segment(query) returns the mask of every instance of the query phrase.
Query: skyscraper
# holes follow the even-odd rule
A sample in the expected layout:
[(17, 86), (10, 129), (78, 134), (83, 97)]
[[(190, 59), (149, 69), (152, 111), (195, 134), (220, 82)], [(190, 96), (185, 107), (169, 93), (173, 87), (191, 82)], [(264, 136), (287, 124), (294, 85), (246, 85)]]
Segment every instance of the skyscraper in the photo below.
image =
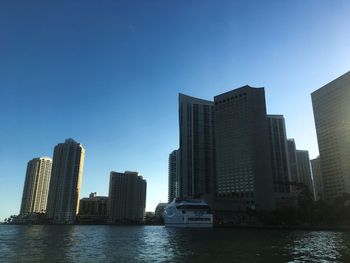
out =
[(23, 192), (21, 205), (20, 214), (41, 213), (47, 212), (46, 211), (48, 190), (50, 181), (52, 164), (52, 159), (48, 157), (41, 157), (39, 158), (34, 158), (28, 162)]
[(169, 154), (168, 171), (168, 202), (170, 202), (175, 198), (179, 196), (179, 163), (178, 150), (174, 150)]
[(238, 201), (246, 207), (254, 207), (260, 210), (269, 210), (274, 209), (273, 186), (273, 181), (271, 167), (271, 157), (269, 145), (269, 139), (268, 122), (266, 112), (265, 97), (264, 88), (254, 88), (247, 86), (239, 88), (214, 97), (215, 107), (215, 131), (216, 165), (217, 189), (219, 197), (229, 197)]
[[(290, 169), (290, 174), (291, 182), (294, 184), (299, 182), (300, 181), (299, 179), (297, 165), (296, 149), (296, 145), (294, 139), (287, 139), (288, 156), (288, 160)], [(297, 187), (292, 187), (292, 190), (295, 190), (296, 188)]]
[(58, 144), (54, 149), (53, 161), (50, 185), (48, 198), (47, 211), (47, 217), (51, 222), (63, 224), (65, 223), (70, 224), (74, 222), (79, 209), (79, 198), (82, 179), (83, 168), (85, 151), (82, 145), (72, 139), (68, 139), (63, 143)]
[(209, 194), (213, 193), (215, 174), (214, 129), (214, 106), (213, 102), (179, 94), (179, 122), (180, 146), (179, 150), (180, 170), (180, 185), (179, 194), (182, 196), (198, 196), (204, 194)]
[(302, 183), (307, 186), (311, 194), (314, 196), (314, 185), (311, 172), (309, 155), (308, 151), (304, 150), (296, 150), (297, 166), (299, 181), (299, 183)]
[(321, 170), (323, 180), (324, 192), (324, 198), (328, 201), (334, 201), (335, 198), (340, 196), (344, 193), (350, 193), (350, 104), (350, 71), (315, 91), (311, 94), (312, 100), (315, 123), (317, 135), (320, 158)]
[(146, 194), (146, 180), (144, 180), (142, 176), (139, 176), (137, 172), (133, 172), (127, 171), (124, 173), (113, 172), (113, 170), (110, 174), (109, 193), (109, 197), (108, 220), (110, 224), (119, 223), (143, 223), (145, 214)]
[(290, 169), (288, 160), (288, 156), (287, 139), (286, 132), (285, 123), (283, 115), (268, 115), (269, 131), (269, 135), (271, 158), (271, 163), (273, 178), (274, 192), (277, 194), (283, 194), (290, 193)]
[(323, 183), (321, 170), (320, 159), (318, 156), (317, 158), (313, 159), (309, 162), (311, 162), (312, 173), (314, 182), (315, 196), (315, 200), (325, 199), (324, 198), (324, 196)]

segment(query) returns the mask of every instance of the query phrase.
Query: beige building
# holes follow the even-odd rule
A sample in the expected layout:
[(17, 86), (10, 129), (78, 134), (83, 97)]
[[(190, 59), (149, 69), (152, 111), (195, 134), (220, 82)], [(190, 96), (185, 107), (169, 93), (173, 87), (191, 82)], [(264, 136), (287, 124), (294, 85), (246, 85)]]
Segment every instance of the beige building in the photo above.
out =
[(325, 200), (331, 201), (345, 193), (350, 193), (350, 104), (350, 71), (315, 91), (311, 95), (312, 99), (314, 116), (317, 135), (320, 158), (321, 171), (323, 180), (324, 194)]
[(127, 171), (124, 173), (113, 172), (113, 170), (110, 174), (109, 192), (108, 221), (110, 224), (121, 223), (140, 223), (144, 222), (145, 213), (146, 197), (146, 180), (144, 180), (142, 176), (139, 176), (137, 172), (133, 172)]
[(81, 144), (71, 139), (67, 139), (64, 143), (60, 143), (55, 147), (54, 152), (51, 177), (47, 207), (47, 217), (50, 222), (61, 224), (71, 224), (75, 222), (76, 216), (79, 210), (79, 198), (81, 186), (85, 151)]
[(25, 180), (22, 197), (20, 212), (22, 215), (34, 213), (45, 213), (46, 211), (48, 191), (50, 180), (52, 164), (52, 159), (48, 157), (41, 157), (39, 158), (34, 158), (28, 162)]

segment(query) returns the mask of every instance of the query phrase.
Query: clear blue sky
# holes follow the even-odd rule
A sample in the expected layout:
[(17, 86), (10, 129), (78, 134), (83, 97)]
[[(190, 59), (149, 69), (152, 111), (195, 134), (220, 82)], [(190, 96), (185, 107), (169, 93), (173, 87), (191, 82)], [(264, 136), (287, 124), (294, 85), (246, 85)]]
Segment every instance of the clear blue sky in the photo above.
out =
[(167, 201), (167, 170), (168, 154), (178, 147), (178, 113), (177, 96), (179, 92), (205, 99), (212, 99), (214, 95), (245, 85), (265, 86), (268, 114), (285, 114), (288, 137), (295, 138), (297, 148), (309, 150), (311, 158), (318, 155), (310, 93), (350, 69), (350, 1), (202, 1), (86, 1), (31, 1), (1, 0), (0, 5), (0, 219), (19, 212), (27, 162), (36, 156), (52, 156), (54, 146), (70, 137), (82, 143), (86, 150), (86, 155), (81, 196), (86, 196), (94, 190), (101, 195), (108, 195), (109, 171), (134, 170), (140, 172), (148, 182), (146, 211), (153, 210), (159, 201)]

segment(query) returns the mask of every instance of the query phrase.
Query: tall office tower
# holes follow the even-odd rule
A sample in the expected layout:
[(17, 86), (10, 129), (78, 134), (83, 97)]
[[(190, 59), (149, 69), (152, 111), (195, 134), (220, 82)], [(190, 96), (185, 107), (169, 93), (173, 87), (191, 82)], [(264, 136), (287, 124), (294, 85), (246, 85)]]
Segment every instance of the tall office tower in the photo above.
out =
[(179, 163), (178, 150), (174, 150), (169, 154), (168, 171), (168, 202), (170, 202), (175, 198), (179, 196)]
[[(288, 160), (290, 168), (290, 172), (291, 182), (295, 184), (296, 183), (300, 182), (298, 174), (297, 163), (296, 151), (296, 147), (294, 139), (289, 139), (287, 140), (288, 156)], [(297, 189), (296, 188), (296, 187), (292, 187), (292, 191)]]
[(309, 162), (311, 162), (312, 173), (314, 182), (315, 194), (315, 200), (317, 200), (324, 199), (323, 188), (323, 183), (321, 170), (320, 159), (318, 156), (317, 158), (313, 159)]
[(48, 157), (42, 157), (38, 158), (35, 158), (29, 161), (27, 167), (26, 175), (23, 192), (21, 205), (20, 214), (41, 213), (47, 212), (46, 211), (48, 190), (50, 181), (52, 164), (52, 159)]
[(273, 179), (274, 192), (277, 194), (283, 194), (290, 193), (290, 169), (288, 160), (288, 156), (287, 139), (286, 132), (285, 123), (283, 115), (268, 115), (269, 133), (270, 146), (271, 158), (271, 163)]
[(326, 201), (331, 201), (345, 193), (350, 193), (350, 105), (350, 71), (315, 91), (311, 95), (316, 129), (320, 156), (321, 170), (324, 188), (324, 197)]
[(215, 171), (214, 132), (214, 111), (213, 102), (179, 94), (179, 124), (180, 146), (179, 150), (180, 170), (180, 196), (198, 196), (202, 194), (212, 194), (214, 190)]
[(302, 183), (308, 187), (312, 195), (314, 196), (314, 185), (311, 172), (309, 155), (308, 151), (304, 150), (296, 150), (297, 163), (297, 167), (299, 179), (299, 183)]
[(216, 159), (216, 172), (218, 196), (225, 197), (229, 197), (243, 204), (247, 207), (254, 207), (258, 210), (269, 210), (274, 209), (273, 182), (271, 167), (271, 156), (269, 146), (269, 139), (268, 122), (266, 112), (264, 88), (253, 88), (248, 86), (244, 86), (235, 90), (215, 96), (215, 125)]
[(109, 193), (109, 197), (108, 220), (110, 224), (119, 223), (143, 223), (145, 214), (146, 194), (146, 180), (145, 180), (135, 172), (126, 171), (125, 173), (112, 172), (110, 174)]
[(77, 214), (79, 210), (79, 198), (82, 179), (83, 168), (85, 151), (82, 145), (72, 139), (68, 139), (63, 143), (57, 144), (54, 150), (52, 169), (50, 184), (47, 207), (47, 217), (51, 222), (61, 224), (70, 224), (74, 223)]

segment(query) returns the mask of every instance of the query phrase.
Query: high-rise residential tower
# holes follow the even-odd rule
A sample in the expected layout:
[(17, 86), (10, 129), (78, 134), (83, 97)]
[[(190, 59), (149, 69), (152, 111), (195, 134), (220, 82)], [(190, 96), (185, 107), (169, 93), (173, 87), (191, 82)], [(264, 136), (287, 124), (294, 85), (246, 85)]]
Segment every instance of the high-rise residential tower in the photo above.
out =
[(70, 224), (74, 223), (77, 214), (79, 210), (79, 200), (83, 169), (85, 151), (82, 145), (72, 139), (68, 139), (64, 142), (57, 145), (54, 150), (52, 169), (50, 184), (47, 207), (47, 217), (52, 223), (66, 224)]
[(324, 196), (323, 183), (321, 170), (320, 159), (318, 156), (317, 158), (313, 159), (309, 162), (311, 162), (312, 173), (314, 182), (315, 196), (315, 200), (325, 199), (324, 198)]
[(314, 195), (314, 185), (311, 172), (309, 155), (308, 151), (304, 150), (296, 150), (297, 167), (299, 180), (298, 182), (303, 184), (307, 186), (313, 197)]
[(112, 172), (110, 173), (109, 192), (108, 221), (110, 224), (121, 223), (140, 223), (144, 222), (145, 213), (146, 195), (146, 180), (144, 180), (142, 176), (139, 176), (137, 172), (133, 172), (127, 171), (124, 173)]
[(266, 111), (264, 88), (254, 88), (247, 86), (239, 88), (214, 97), (215, 107), (215, 131), (216, 165), (216, 175), (218, 196), (231, 198), (238, 201), (246, 207), (250, 208), (254, 207), (259, 210), (274, 210), (273, 182), (271, 166), (271, 157), (269, 143), (269, 136), (268, 123)]
[(213, 102), (192, 97), (183, 94), (179, 94), (179, 124), (180, 146), (179, 150), (180, 172), (180, 185), (179, 194), (182, 196), (199, 196), (203, 194), (212, 194), (214, 190), (215, 178), (214, 126), (214, 106)]
[(312, 100), (315, 123), (317, 135), (320, 158), (321, 170), (323, 180), (324, 194), (324, 200), (331, 201), (345, 193), (350, 193), (350, 104), (350, 71), (315, 91), (311, 94)]
[(42, 213), (46, 213), (47, 199), (49, 186), (51, 174), (52, 163), (52, 159), (48, 157), (42, 157), (38, 158), (34, 158), (28, 162), (23, 192), (20, 213), (21, 214)]
[(168, 202), (170, 202), (175, 198), (179, 196), (179, 161), (178, 150), (174, 150), (169, 154), (168, 171)]
[(273, 179), (274, 192), (277, 194), (285, 194), (290, 193), (290, 169), (288, 160), (288, 156), (287, 139), (286, 132), (285, 123), (283, 115), (268, 115), (269, 132), (269, 136), (271, 157), (271, 165), (272, 169)]

